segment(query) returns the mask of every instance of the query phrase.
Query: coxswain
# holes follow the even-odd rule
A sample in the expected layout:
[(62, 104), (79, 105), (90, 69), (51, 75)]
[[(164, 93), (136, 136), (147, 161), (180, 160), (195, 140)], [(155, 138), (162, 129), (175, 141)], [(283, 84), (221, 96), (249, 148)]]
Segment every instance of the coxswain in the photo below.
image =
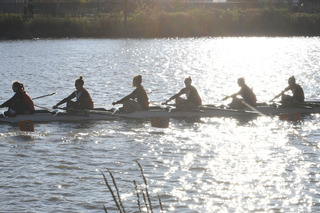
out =
[(4, 103), (0, 106), (1, 108), (8, 107), (8, 111), (4, 112), (5, 117), (6, 116), (13, 117), (17, 115), (18, 114), (30, 114), (34, 113), (35, 110), (33, 101), (24, 89), (24, 85), (18, 81), (14, 81), (12, 85), (12, 89), (14, 93), (15, 93), (13, 97)]
[(112, 103), (112, 105), (120, 104), (124, 104), (123, 105), (119, 110), (120, 112), (131, 113), (129, 112), (140, 111), (144, 111), (149, 109), (149, 100), (146, 92), (144, 88), (141, 84), (142, 84), (142, 76), (140, 75), (135, 75), (133, 79), (132, 86), (137, 88), (132, 92), (132, 93), (117, 101)]
[[(245, 107), (246, 107), (247, 104), (253, 107), (254, 107), (258, 104), (256, 104), (257, 100), (256, 101), (256, 96), (251, 88), (250, 89), (246, 83), (244, 78), (238, 78), (237, 82), (240, 88), (241, 88), (239, 92), (233, 94), (225, 97), (225, 98), (222, 99), (223, 101), (229, 99), (227, 98), (232, 98), (232, 102), (229, 104), (230, 108), (237, 109), (241, 109)], [(241, 96), (241, 98), (236, 97), (238, 96)]]
[[(288, 80), (288, 84), (289, 86), (284, 89), (281, 93), (276, 96), (271, 100), (269, 101), (271, 102), (275, 99), (281, 96), (281, 102), (282, 104), (287, 106), (292, 105), (304, 103), (305, 98), (303, 89), (302, 88), (299, 84), (296, 83), (296, 80), (294, 76), (291, 76)], [(285, 93), (290, 90), (291, 90), (292, 94), (293, 94), (292, 96), (283, 94)]]
[[(197, 90), (192, 84), (192, 80), (190, 76), (186, 78), (185, 79), (184, 81), (185, 87), (182, 89), (176, 94), (171, 97), (162, 104), (166, 104), (172, 100), (175, 100), (175, 105), (178, 107), (198, 107), (202, 105), (202, 101), (199, 94)], [(186, 99), (179, 97), (182, 95), (186, 94)]]
[[(53, 108), (54, 109), (58, 108), (58, 106), (64, 103), (67, 103), (67, 110), (88, 110), (93, 109), (93, 105), (94, 105), (89, 93), (83, 86), (84, 85), (84, 81), (82, 76), (81, 76), (75, 81), (75, 85), (76, 91), (75, 91), (70, 95), (55, 105)], [(71, 100), (75, 98), (76, 98), (76, 102)]]

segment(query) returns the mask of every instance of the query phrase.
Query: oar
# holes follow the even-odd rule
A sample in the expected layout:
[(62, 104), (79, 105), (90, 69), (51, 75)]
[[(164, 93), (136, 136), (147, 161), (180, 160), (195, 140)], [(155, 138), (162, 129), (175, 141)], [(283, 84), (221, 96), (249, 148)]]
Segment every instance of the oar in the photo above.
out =
[(51, 112), (52, 110), (46, 107), (41, 106), (37, 105), (33, 105), (37, 107), (48, 111)]
[[(55, 117), (59, 112), (54, 109), (49, 109), (49, 108), (37, 105), (34, 105), (37, 107), (45, 110), (51, 113), (55, 113), (54, 114)], [(58, 108), (56, 109), (66, 110), (66, 108)]]
[(262, 116), (267, 116), (261, 112), (246, 102), (244, 101), (242, 101), (243, 104), (255, 112)]
[[(209, 104), (205, 104), (207, 105), (195, 106), (182, 106), (186, 111), (189, 110), (199, 110), (200, 112), (206, 109), (214, 109), (218, 110), (221, 109), (221, 110), (223, 109), (215, 106), (216, 105)], [(176, 108), (180, 106), (179, 105), (173, 104), (169, 104), (165, 103), (167, 104), (161, 103), (164, 105), (176, 107)]]
[(161, 105), (174, 106), (176, 107), (178, 105), (174, 104), (170, 104), (163, 102), (162, 101)]
[[(292, 134), (301, 139), (305, 142), (312, 146), (313, 146), (319, 149), (320, 148), (316, 145), (312, 143), (306, 139), (302, 136), (298, 134), (297, 134), (294, 132), (292, 132)], [(244, 104), (253, 110), (260, 114), (264, 116), (267, 116), (261, 112), (247, 103), (243, 101), (243, 105)], [(294, 121), (300, 120), (301, 116), (301, 113), (293, 113), (294, 117), (294, 119), (295, 119), (297, 120), (292, 120), (293, 121)], [(290, 119), (287, 118), (292, 116), (290, 115), (286, 115), (285, 117), (286, 119), (284, 120), (290, 120)], [(282, 120), (283, 120), (280, 116), (279, 115), (281, 121)], [(295, 115), (296, 114), (298, 115)]]
[[(182, 106), (184, 107), (192, 109), (198, 109), (207, 108), (205, 107), (210, 108), (219, 108), (212, 104), (204, 104), (206, 105), (196, 106)], [(173, 106), (174, 107), (179, 107), (179, 105), (175, 104), (170, 104), (163, 102), (162, 101), (161, 105)]]
[(226, 96), (221, 100), (224, 101), (228, 99), (232, 97), (230, 96)]
[(55, 95), (57, 93), (55, 92), (50, 94), (49, 94), (36, 97), (37, 98), (32, 98), (32, 100), (43, 98), (49, 96)]
[[(31, 99), (34, 100), (42, 98), (49, 96), (51, 96), (57, 94), (56, 92), (50, 94), (39, 96)], [(48, 108), (36, 105), (34, 105), (40, 108), (44, 109), (50, 112), (53, 110), (48, 109)]]
[[(299, 112), (295, 113), (285, 113), (279, 114), (279, 118), (280, 120), (291, 121), (296, 122), (301, 119), (301, 113)], [(244, 101), (242, 101), (242, 103), (255, 112), (257, 112), (259, 115), (267, 117), (266, 116), (268, 115), (264, 114), (249, 104)]]
[(203, 110), (203, 106), (191, 106), (185, 105), (169, 104), (164, 102), (164, 103), (161, 104), (164, 105), (175, 107), (175, 109), (180, 110), (186, 110), (184, 111), (191, 110)]

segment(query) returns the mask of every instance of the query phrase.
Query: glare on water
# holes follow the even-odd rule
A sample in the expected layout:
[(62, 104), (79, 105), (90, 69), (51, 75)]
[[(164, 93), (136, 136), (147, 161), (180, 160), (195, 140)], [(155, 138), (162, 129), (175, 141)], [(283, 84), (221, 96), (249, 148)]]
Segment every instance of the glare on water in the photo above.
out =
[[(141, 174), (135, 160), (141, 163), (148, 182), (151, 198), (156, 212), (159, 208), (158, 193), (166, 212), (318, 212), (320, 207), (319, 190), (320, 171), (319, 164), (319, 149), (320, 129), (318, 115), (311, 115), (296, 123), (281, 121), (276, 117), (236, 118), (203, 118), (199, 120), (183, 120), (171, 119), (168, 129), (153, 129), (148, 121), (132, 120), (94, 121), (86, 123), (47, 123), (35, 124), (35, 133), (21, 133), (15, 125), (0, 125), (0, 212), (103, 212), (103, 204), (115, 212), (116, 207), (100, 172), (107, 173), (106, 168), (110, 169), (116, 179), (127, 212), (138, 212), (133, 179), (143, 186)], [(36, 105), (50, 108), (74, 90), (74, 80), (80, 75), (84, 76), (85, 84), (97, 107), (112, 108), (111, 103), (132, 92), (131, 82), (134, 75), (139, 74), (143, 75), (143, 84), (153, 105), (159, 104), (181, 89), (185, 77), (191, 76), (205, 104), (226, 105), (230, 100), (222, 102), (222, 97), (238, 92), (237, 78), (244, 77), (248, 85), (253, 88), (260, 102), (267, 102), (286, 87), (288, 77), (294, 75), (305, 91), (307, 100), (317, 100), (320, 92), (318, 88), (320, 61), (320, 38), (276, 38), (254, 37), (250, 38), (201, 38), (179, 39), (152, 39), (148, 40), (130, 39), (101, 40), (87, 39), (19, 41), (0, 42), (0, 71), (2, 78), (0, 98), (2, 102), (12, 97), (11, 83), (16, 80), (23, 82), (31, 98), (58, 91), (57, 95), (35, 100)]]

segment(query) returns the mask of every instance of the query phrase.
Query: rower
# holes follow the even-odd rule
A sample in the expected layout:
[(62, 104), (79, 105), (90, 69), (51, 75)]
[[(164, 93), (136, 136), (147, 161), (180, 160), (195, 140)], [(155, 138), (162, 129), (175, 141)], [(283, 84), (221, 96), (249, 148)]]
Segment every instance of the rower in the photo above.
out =
[[(288, 80), (288, 84), (289, 86), (284, 89), (281, 93), (276, 96), (271, 100), (269, 101), (271, 102), (275, 99), (281, 96), (281, 101), (282, 105), (287, 106), (292, 106), (298, 104), (304, 103), (305, 95), (304, 97), (304, 92), (302, 88), (299, 84), (296, 84), (296, 80), (294, 76), (291, 76)], [(292, 96), (283, 94), (288, 91), (291, 90), (293, 95)]]
[[(242, 102), (244, 102), (250, 105), (250, 106), (255, 107), (256, 105), (257, 99), (256, 101), (256, 96), (251, 88), (249, 88), (245, 82), (245, 79), (243, 78), (238, 78), (237, 82), (240, 88), (241, 88), (239, 92), (233, 94), (225, 97), (225, 98), (222, 99), (223, 101), (228, 99), (229, 98), (233, 98), (231, 104), (230, 102), (229, 106), (234, 109), (241, 109), (247, 106)], [(242, 97), (243, 98), (237, 98), (238, 95)]]
[[(186, 107), (198, 107), (202, 105), (202, 101), (199, 94), (197, 90), (192, 84), (192, 80), (190, 76), (186, 78), (185, 79), (184, 81), (185, 87), (182, 89), (176, 94), (171, 97), (166, 101), (162, 104), (166, 104), (172, 100), (176, 99), (175, 100), (175, 105), (179, 107), (185, 108)], [(188, 99), (181, 98), (180, 96), (182, 95), (185, 94), (187, 98)]]
[(33, 101), (24, 89), (24, 85), (18, 81), (14, 81), (12, 85), (12, 89), (15, 94), (12, 98), (7, 101), (0, 106), (1, 108), (8, 107), (8, 111), (4, 112), (4, 115), (9, 117), (13, 117), (17, 115), (18, 114), (30, 114), (34, 113), (35, 110)]
[(143, 86), (142, 85), (142, 76), (140, 75), (135, 75), (133, 79), (132, 86), (137, 88), (132, 92), (132, 93), (117, 101), (112, 103), (112, 105), (120, 104), (124, 104), (123, 105), (119, 110), (121, 112), (130, 113), (136, 111), (144, 111), (149, 109), (149, 100), (146, 92)]
[[(93, 102), (88, 91), (83, 87), (84, 83), (83, 77), (81, 76), (75, 81), (75, 85), (76, 91), (75, 91), (70, 95), (55, 105), (53, 108), (54, 109), (58, 108), (58, 106), (64, 103), (67, 103), (67, 110), (88, 110), (93, 109)], [(75, 98), (76, 98), (76, 102), (71, 100)]]

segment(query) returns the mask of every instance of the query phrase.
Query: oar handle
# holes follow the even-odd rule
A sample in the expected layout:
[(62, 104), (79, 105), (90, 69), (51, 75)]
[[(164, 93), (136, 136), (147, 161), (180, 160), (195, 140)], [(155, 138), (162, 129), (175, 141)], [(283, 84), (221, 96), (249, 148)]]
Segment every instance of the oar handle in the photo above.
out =
[(224, 101), (230, 98), (230, 96), (226, 96), (221, 100)]
[(51, 112), (52, 110), (46, 107), (41, 106), (37, 105), (33, 105), (37, 107), (48, 111)]
[[(53, 110), (46, 107), (41, 106), (37, 105), (33, 105), (35, 106), (42, 109), (46, 110), (50, 112), (54, 111)], [(54, 108), (56, 109), (67, 110), (66, 108), (56, 107), (58, 108)]]
[(171, 104), (164, 102), (160, 104), (163, 104), (161, 105), (174, 106), (178, 106), (175, 104)]

